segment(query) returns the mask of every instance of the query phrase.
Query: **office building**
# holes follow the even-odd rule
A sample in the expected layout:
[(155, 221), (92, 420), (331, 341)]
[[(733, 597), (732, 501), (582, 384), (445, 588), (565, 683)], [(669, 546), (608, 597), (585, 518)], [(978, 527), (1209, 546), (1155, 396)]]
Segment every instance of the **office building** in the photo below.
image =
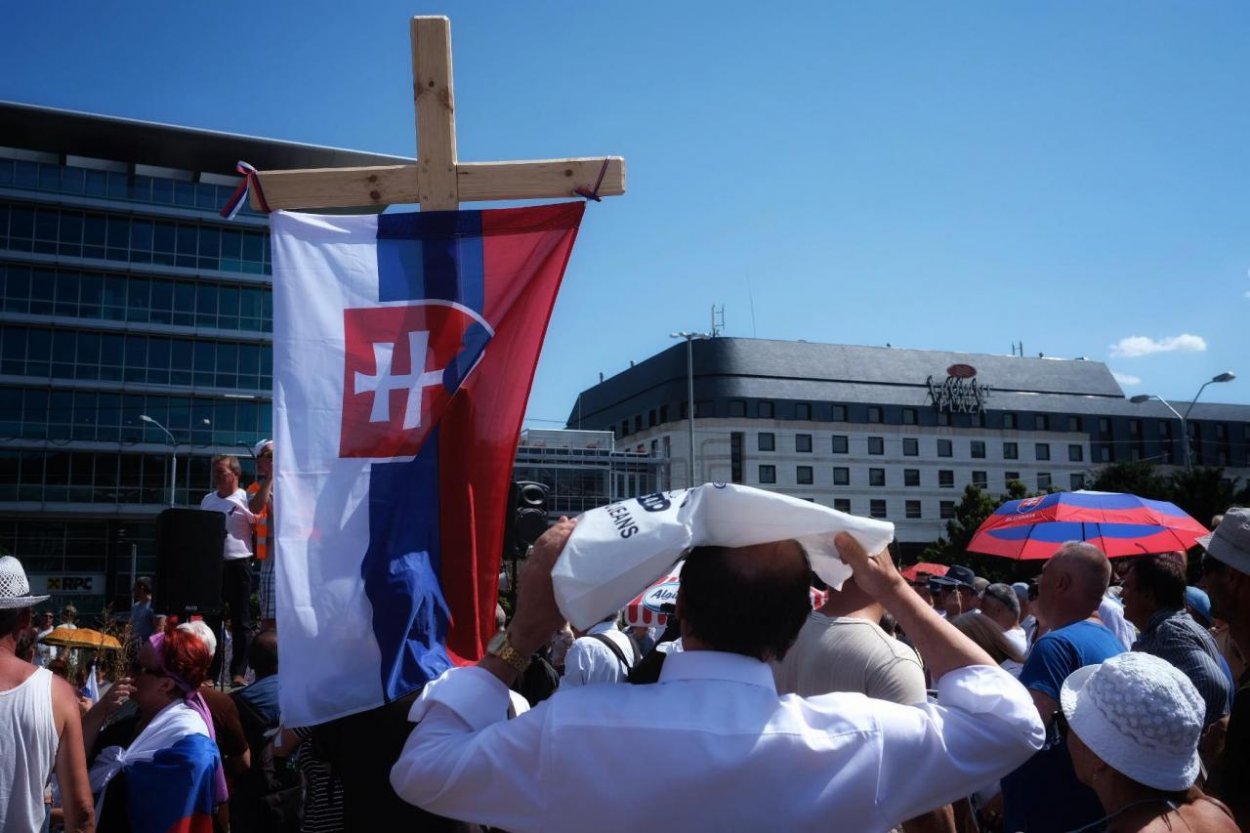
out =
[[(845, 511), (894, 521), (904, 554), (913, 555), (941, 535), (966, 485), (975, 484), (1000, 495), (1009, 480), (1020, 480), (1029, 491), (1082, 489), (1101, 465), (1144, 459), (1165, 466), (1182, 466), (1186, 456), (1180, 420), (1159, 401), (1134, 402), (1126, 396), (1106, 366), (1100, 362), (732, 338), (693, 341), (695, 482), (734, 482), (776, 490)], [(670, 460), (672, 486), (685, 487), (690, 456), (686, 344), (676, 344), (581, 393), (568, 424), (614, 431), (619, 446)], [(1187, 423), (1193, 465), (1225, 467), (1229, 477), (1250, 476), (1250, 406), (1196, 403)]]

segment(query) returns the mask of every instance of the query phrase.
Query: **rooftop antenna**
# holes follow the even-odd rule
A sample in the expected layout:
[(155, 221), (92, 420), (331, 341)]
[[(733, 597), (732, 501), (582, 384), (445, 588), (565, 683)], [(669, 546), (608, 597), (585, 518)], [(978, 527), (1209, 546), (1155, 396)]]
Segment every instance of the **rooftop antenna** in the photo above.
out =
[(719, 336), (724, 327), (724, 304), (718, 308), (714, 303), (711, 308), (711, 320), (710, 335), (714, 338)]

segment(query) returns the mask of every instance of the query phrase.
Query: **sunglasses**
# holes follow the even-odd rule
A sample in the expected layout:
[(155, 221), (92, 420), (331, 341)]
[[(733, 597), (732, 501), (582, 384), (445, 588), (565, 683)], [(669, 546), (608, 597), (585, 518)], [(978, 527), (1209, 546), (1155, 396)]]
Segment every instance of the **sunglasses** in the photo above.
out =
[(150, 668), (141, 664), (136, 660), (131, 663), (129, 667), (129, 673), (132, 678), (136, 678), (145, 675), (155, 677), (162, 677), (166, 676), (165, 671), (159, 668)]

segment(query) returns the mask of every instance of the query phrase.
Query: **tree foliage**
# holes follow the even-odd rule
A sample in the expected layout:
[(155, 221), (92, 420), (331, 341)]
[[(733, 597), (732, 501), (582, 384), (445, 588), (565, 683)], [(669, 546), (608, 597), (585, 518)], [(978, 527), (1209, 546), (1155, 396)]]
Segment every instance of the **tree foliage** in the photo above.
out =
[(1091, 488), (1102, 491), (1125, 492), (1147, 498), (1172, 502), (1203, 524), (1209, 524), (1214, 515), (1222, 513), (1230, 506), (1250, 503), (1250, 486), (1242, 486), (1239, 479), (1226, 477), (1222, 467), (1196, 467), (1191, 470), (1179, 470), (1170, 474), (1159, 473), (1152, 464), (1145, 462), (1113, 463), (1103, 468), (1092, 483)]
[(1017, 572), (1015, 562), (995, 556), (969, 552), (967, 546), (982, 523), (1000, 506), (1007, 501), (1020, 499), (1030, 496), (1024, 484), (1017, 480), (1008, 481), (1006, 494), (995, 497), (976, 485), (968, 485), (954, 509), (954, 517), (947, 521), (945, 534), (927, 548), (922, 555), (923, 560), (950, 565), (958, 563), (971, 568), (978, 575), (994, 580), (1010, 580)]

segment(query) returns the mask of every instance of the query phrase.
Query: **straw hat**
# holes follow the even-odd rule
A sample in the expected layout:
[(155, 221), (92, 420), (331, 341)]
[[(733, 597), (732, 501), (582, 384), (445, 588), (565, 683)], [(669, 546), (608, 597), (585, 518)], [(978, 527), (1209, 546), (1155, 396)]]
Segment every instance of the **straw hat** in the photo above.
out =
[(2, 556), (0, 560), (0, 609), (16, 609), (29, 607), (49, 599), (49, 595), (34, 596), (30, 595), (30, 586), (24, 570), (19, 560), (11, 556)]
[(1107, 764), (1132, 780), (1158, 790), (1181, 791), (1193, 785), (1199, 773), (1198, 741), (1203, 728), (1205, 703), (1190, 680), (1166, 660), (1141, 652), (1127, 652), (1095, 665), (1084, 666), (1068, 676), (1061, 689), (1060, 703), (1069, 725), (1085, 745)]

